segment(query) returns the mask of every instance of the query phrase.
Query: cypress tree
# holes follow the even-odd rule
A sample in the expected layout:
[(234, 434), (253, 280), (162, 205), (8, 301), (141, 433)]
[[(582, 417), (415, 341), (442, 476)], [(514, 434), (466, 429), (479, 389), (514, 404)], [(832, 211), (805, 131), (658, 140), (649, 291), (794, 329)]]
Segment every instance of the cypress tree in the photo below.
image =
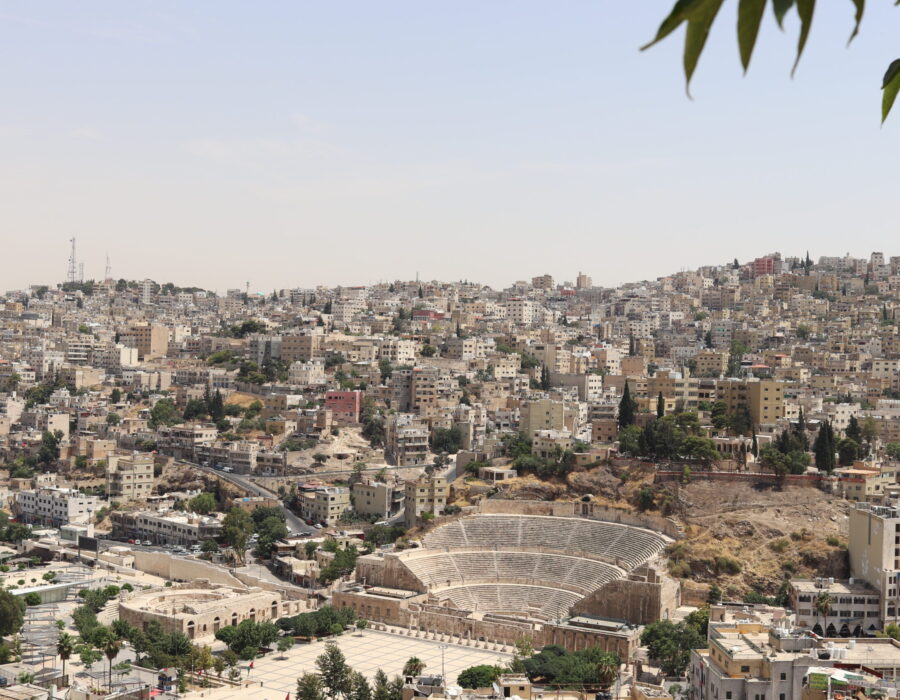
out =
[(662, 418), (665, 414), (665, 401), (661, 390), (658, 395), (656, 408), (657, 418)]
[(752, 436), (751, 453), (756, 457), (758, 457), (759, 451), (757, 437), (754, 426)]
[(619, 406), (618, 422), (620, 429), (634, 424), (635, 420), (635, 406), (630, 394), (629, 386), (626, 379), (625, 386)]
[(862, 440), (861, 429), (856, 416), (851, 416), (845, 433), (847, 438), (854, 440), (858, 444), (860, 444)]
[(629, 356), (631, 357), (635, 356), (636, 352), (636, 346), (634, 337), (632, 332), (629, 336)]

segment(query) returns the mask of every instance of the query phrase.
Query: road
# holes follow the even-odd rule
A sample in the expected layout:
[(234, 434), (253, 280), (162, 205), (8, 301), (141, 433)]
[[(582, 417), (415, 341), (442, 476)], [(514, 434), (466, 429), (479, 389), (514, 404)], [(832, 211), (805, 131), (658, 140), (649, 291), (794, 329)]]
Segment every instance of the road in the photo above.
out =
[(311, 534), (319, 531), (315, 528), (308, 525), (284, 505), (277, 493), (271, 491), (251, 481), (247, 475), (224, 472), (189, 462), (184, 462), (184, 464), (219, 477), (243, 489), (249, 493), (256, 496), (274, 498), (278, 501), (285, 516), (285, 523), (290, 532)]

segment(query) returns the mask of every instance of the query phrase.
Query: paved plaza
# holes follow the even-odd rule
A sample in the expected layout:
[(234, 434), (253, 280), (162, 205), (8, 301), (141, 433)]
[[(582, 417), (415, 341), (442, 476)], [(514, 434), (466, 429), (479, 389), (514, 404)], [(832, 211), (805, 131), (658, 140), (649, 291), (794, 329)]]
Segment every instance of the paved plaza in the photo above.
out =
[[(366, 629), (362, 634), (346, 634), (334, 640), (343, 652), (349, 665), (366, 676), (371, 681), (380, 667), (390, 678), (399, 673), (408, 658), (416, 656), (426, 664), (425, 674), (440, 674), (442, 665), (441, 642)], [(305, 671), (316, 672), (315, 659), (324, 651), (325, 641), (308, 644), (299, 644), (286, 653), (283, 660), (276, 651), (256, 661), (254, 669), (243, 677), (248, 680), (262, 683), (262, 687), (238, 688), (223, 688), (205, 694), (217, 700), (236, 698), (243, 700), (283, 700), (288, 692), (292, 696), (296, 690), (296, 680)], [(448, 682), (453, 683), (461, 670), (480, 664), (505, 664), (511, 658), (510, 654), (455, 644), (447, 644), (444, 653), (444, 667)]]

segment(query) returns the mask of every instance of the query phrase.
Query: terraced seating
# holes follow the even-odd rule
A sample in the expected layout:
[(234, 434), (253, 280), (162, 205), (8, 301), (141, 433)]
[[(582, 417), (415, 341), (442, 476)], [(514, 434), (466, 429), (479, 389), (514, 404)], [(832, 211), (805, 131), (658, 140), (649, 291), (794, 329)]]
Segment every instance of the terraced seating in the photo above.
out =
[(527, 580), (551, 585), (562, 584), (580, 589), (586, 594), (598, 589), (613, 579), (623, 575), (624, 571), (606, 563), (574, 556), (550, 553), (488, 551), (463, 551), (447, 552), (436, 550), (430, 554), (419, 553), (403, 561), (414, 575), (425, 584), (432, 587), (448, 586), (458, 582), (480, 582), (496, 580)]
[(536, 548), (568, 552), (581, 552), (617, 560), (629, 571), (659, 554), (665, 546), (665, 538), (654, 532), (631, 526), (586, 519), (544, 516), (492, 515), (476, 515), (466, 517), (438, 528), (427, 535), (424, 544), (429, 549), (458, 549), (468, 547), (489, 547), (501, 550), (508, 548)]
[(439, 591), (437, 595), (442, 599), (448, 599), (457, 607), (461, 609), (485, 612), (500, 612), (527, 613), (547, 618), (559, 617), (567, 614), (571, 608), (581, 598), (577, 594), (548, 587), (507, 584), (492, 585), (488, 584), (456, 587)]

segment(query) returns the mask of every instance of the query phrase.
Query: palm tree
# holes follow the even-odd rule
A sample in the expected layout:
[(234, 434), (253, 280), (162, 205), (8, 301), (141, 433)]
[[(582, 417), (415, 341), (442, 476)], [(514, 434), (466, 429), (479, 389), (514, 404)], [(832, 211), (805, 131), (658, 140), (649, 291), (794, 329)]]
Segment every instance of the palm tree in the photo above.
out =
[(597, 675), (600, 686), (606, 690), (615, 682), (618, 674), (618, 658), (613, 654), (606, 653), (599, 661), (597, 665)]
[(818, 595), (813, 603), (813, 609), (815, 610), (816, 614), (824, 618), (824, 624), (822, 625), (823, 635), (825, 637), (827, 626), (827, 617), (832, 613), (833, 600), (832, 596), (827, 592), (823, 592)]
[(420, 676), (427, 665), (422, 660), (414, 656), (407, 660), (403, 668), (402, 675), (405, 676)]
[(71, 656), (74, 651), (74, 640), (72, 636), (65, 632), (62, 632), (59, 636), (56, 648), (57, 653), (62, 662), (62, 673), (64, 679), (65, 677), (65, 668), (66, 662)]
[(109, 664), (108, 679), (108, 688), (111, 688), (111, 680), (112, 662), (118, 654), (120, 650), (120, 643), (109, 628), (104, 628), (94, 635), (94, 646), (101, 651), (107, 657)]

